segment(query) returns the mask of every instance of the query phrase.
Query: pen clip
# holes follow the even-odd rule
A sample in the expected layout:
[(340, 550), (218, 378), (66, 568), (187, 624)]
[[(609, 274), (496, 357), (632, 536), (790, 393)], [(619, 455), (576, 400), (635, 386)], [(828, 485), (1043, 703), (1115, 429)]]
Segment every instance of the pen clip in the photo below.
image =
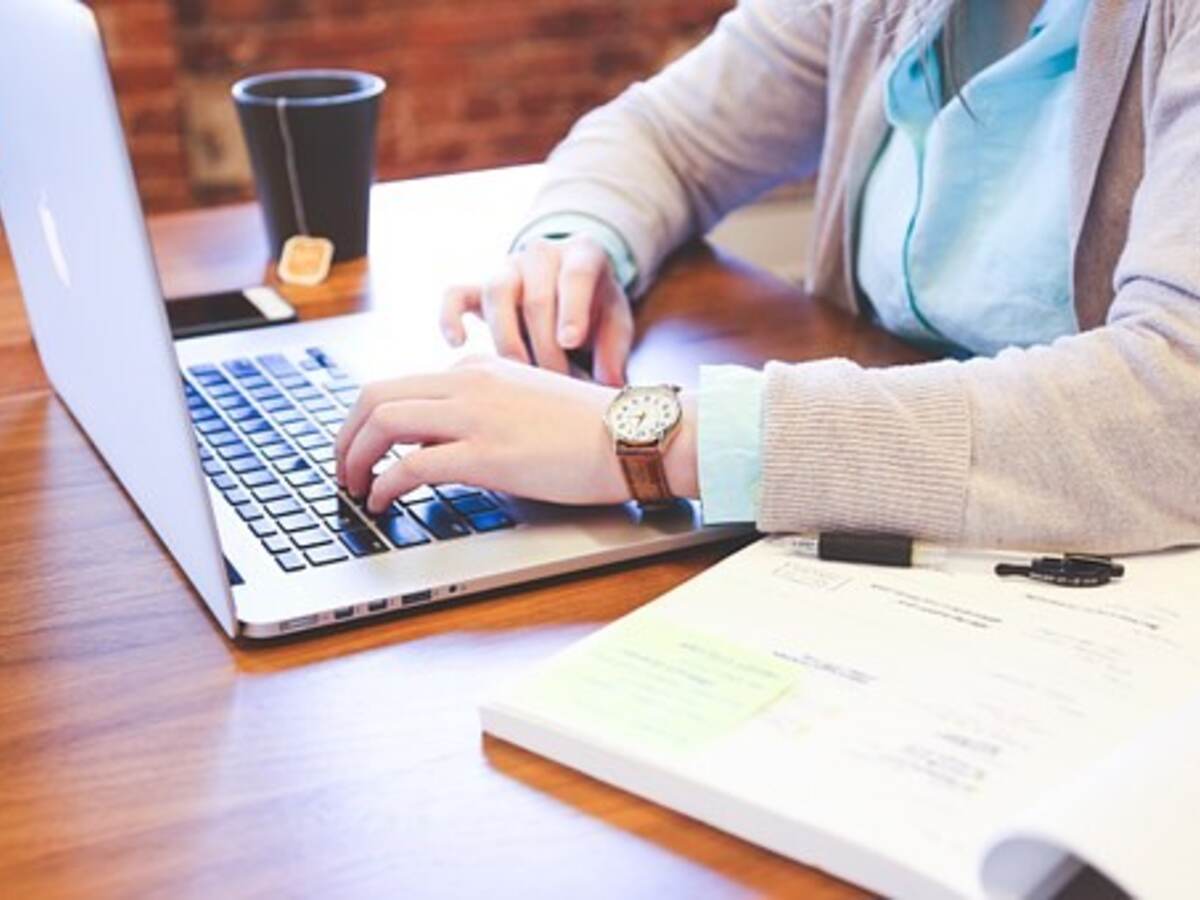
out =
[(1036, 558), (1027, 565), (1000, 563), (995, 566), (995, 574), (1001, 577), (1020, 576), (1034, 580), (1066, 587), (1091, 587), (1102, 586), (1124, 575), (1124, 566), (1106, 557), (1087, 554), (1066, 554), (1060, 558), (1051, 556)]

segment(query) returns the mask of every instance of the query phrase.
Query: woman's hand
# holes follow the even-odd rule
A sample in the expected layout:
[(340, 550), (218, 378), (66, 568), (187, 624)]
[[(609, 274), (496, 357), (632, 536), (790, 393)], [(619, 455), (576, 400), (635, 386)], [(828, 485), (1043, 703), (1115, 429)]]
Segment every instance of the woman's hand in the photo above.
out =
[(563, 374), (570, 372), (566, 352), (589, 346), (593, 350), (594, 376), (599, 383), (615, 386), (623, 385), (634, 333), (631, 306), (612, 271), (608, 256), (597, 242), (582, 234), (563, 241), (538, 240), (508, 258), (500, 273), (483, 286), (452, 288), (443, 301), (441, 322), (444, 335), (456, 347), (466, 339), (462, 319), (467, 311), (484, 317), (490, 328), (499, 355)]
[[(631, 498), (603, 418), (616, 390), (503, 360), (481, 357), (467, 360), (445, 373), (405, 377), (366, 386), (337, 437), (337, 482), (354, 497), (368, 497), (368, 510), (377, 514), (396, 498), (423, 484), (464, 483), (535, 499), (572, 504), (606, 504), (626, 501)], [(687, 397), (683, 423), (667, 454), (668, 481), (677, 496), (696, 496), (695, 414)], [(372, 467), (395, 445), (419, 445), (373, 481)]]

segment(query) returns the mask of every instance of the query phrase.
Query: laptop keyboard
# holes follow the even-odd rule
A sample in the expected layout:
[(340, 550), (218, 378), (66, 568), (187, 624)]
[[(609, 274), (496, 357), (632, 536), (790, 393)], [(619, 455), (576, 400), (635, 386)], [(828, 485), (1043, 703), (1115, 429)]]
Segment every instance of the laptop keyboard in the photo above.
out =
[[(489, 492), (463, 485), (422, 486), (399, 499), (382, 516), (372, 516), (335, 486), (334, 438), (361, 389), (320, 347), (312, 347), (291, 358), (280, 353), (192, 366), (184, 374), (185, 392), (205, 474), (284, 572), (296, 572), (358, 558), (512, 527), (517, 523)], [(402, 448), (394, 448), (376, 467), (376, 475), (401, 458)]]

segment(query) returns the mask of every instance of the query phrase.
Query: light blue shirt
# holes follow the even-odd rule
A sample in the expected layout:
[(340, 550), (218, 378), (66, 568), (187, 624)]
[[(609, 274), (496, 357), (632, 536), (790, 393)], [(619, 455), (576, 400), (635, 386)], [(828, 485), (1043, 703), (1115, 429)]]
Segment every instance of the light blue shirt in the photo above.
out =
[(893, 129), (864, 189), (856, 275), (881, 324), (892, 333), (939, 352), (960, 356), (991, 355), (1006, 347), (1042, 344), (1079, 330), (1070, 294), (1068, 210), (1069, 146), (1079, 34), (1088, 0), (1046, 0), (1023, 44), (976, 76), (943, 107), (941, 70), (928, 44), (908, 46), (893, 67), (885, 88), (885, 113)]
[[(1067, 225), (1068, 146), (1078, 41), (1088, 0), (1046, 0), (1022, 45), (971, 79), (957, 96), (942, 107), (941, 72), (927, 44), (909, 46), (888, 73), (884, 110), (893, 129), (864, 187), (856, 274), (882, 325), (895, 334), (939, 352), (960, 356), (990, 355), (1007, 346), (1036, 345), (1079, 330), (1070, 296), (1070, 256)], [(759, 505), (763, 372), (736, 366), (702, 367), (699, 397), (699, 484), (706, 523), (755, 521)], [(609, 250), (615, 269), (637, 276), (627, 247), (609, 226), (594, 221), (582, 224)], [(533, 233), (560, 232), (558, 217), (549, 217)]]
[[(888, 76), (884, 110), (893, 129), (863, 191), (857, 277), (881, 324), (891, 332), (936, 351), (963, 357), (994, 354), (1004, 347), (1036, 345), (1079, 330), (1070, 293), (1070, 252), (1067, 223), (1068, 151), (1078, 43), (1088, 0), (1046, 0), (1023, 44), (973, 78), (943, 107), (941, 73), (928, 45), (913, 44), (901, 54)], [(710, 523), (754, 521), (758, 514), (763, 374), (733, 366), (702, 372), (699, 406), (699, 476), (705, 521)]]

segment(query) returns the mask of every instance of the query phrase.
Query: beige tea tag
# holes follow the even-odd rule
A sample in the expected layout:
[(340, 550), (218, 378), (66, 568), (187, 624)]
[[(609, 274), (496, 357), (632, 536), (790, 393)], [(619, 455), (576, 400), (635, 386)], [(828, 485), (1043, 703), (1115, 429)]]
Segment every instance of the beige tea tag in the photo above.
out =
[(285, 284), (310, 287), (321, 284), (328, 277), (334, 256), (334, 244), (326, 238), (301, 235), (295, 235), (287, 240), (283, 247), (277, 271), (279, 277)]

